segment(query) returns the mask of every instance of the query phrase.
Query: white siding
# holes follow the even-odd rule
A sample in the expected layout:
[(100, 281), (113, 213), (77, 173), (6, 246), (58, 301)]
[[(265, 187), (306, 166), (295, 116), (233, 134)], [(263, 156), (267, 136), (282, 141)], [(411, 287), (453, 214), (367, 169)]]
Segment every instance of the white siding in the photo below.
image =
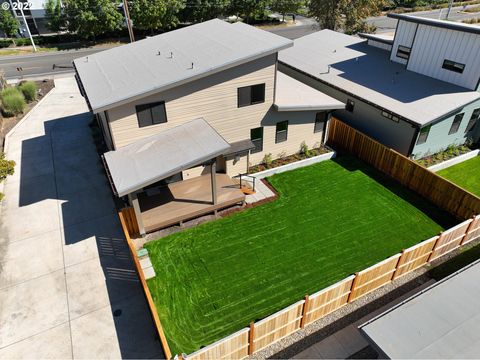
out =
[[(419, 25), (415, 39), (407, 69), (419, 73), (441, 80), (474, 90), (476, 89), (480, 74), (480, 35), (424, 25)], [(465, 64), (465, 69), (462, 74), (441, 68), (445, 59), (454, 61)]]
[(398, 46), (412, 47), (413, 42), (417, 28), (418, 24), (410, 22), (399, 20), (397, 27), (393, 46), (392, 47), (391, 57), (390, 59), (395, 62), (403, 64), (407, 64), (407, 60), (400, 58), (396, 57)]

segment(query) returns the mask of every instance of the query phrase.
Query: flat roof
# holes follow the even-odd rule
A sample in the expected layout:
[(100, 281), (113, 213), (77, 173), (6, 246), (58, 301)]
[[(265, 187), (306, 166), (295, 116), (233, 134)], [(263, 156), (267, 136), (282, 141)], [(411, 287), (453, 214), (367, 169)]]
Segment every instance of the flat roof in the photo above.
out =
[(404, 65), (390, 61), (388, 52), (378, 48), (368, 45), (366, 40), (329, 30), (323, 30), (295, 40), (293, 47), (279, 52), (279, 61), (333, 87), (373, 105), (389, 111), (413, 123), (423, 126), (456, 111), (466, 105), (480, 98), (480, 93), (407, 70)]
[(394, 359), (428, 358), (433, 359), (444, 358), (478, 358), (480, 353), (480, 308), (478, 304), (480, 297), (480, 260), (436, 283), (359, 327), (361, 332), (388, 357)]
[(390, 13), (386, 15), (391, 18), (422, 24), (430, 26), (443, 28), (453, 30), (467, 32), (476, 34), (480, 34), (480, 26), (477, 25), (464, 23), (438, 19), (426, 18), (420, 16), (416, 16), (407, 14), (400, 14)]
[(74, 65), (79, 76), (92, 110), (96, 113), (118, 105), (204, 77), (221, 71), (274, 53), (293, 45), (293, 41), (242, 23), (230, 24), (218, 18), (135, 42), (76, 59)]
[(121, 197), (194, 166), (199, 165), (220, 155), (229, 150), (230, 146), (205, 120), (200, 118), (164, 131), (149, 137), (142, 139), (113, 151), (105, 153), (104, 158), (117, 195)]
[(275, 96), (274, 106), (277, 111), (297, 111), (320, 110), (330, 110), (343, 109), (345, 108), (345, 104), (324, 93), (313, 88), (281, 72), (277, 71), (277, 76)]

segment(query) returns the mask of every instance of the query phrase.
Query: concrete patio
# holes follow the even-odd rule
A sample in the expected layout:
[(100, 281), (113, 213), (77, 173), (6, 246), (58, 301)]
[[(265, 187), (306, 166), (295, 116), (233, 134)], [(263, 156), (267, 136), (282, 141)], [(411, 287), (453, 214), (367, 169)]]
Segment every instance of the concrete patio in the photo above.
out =
[(56, 86), (11, 134), (5, 148), (8, 158), (16, 161), (15, 174), (5, 181), (5, 199), (1, 204), (0, 231), (0, 358), (147, 358), (162, 357), (161, 347), (154, 330), (152, 320), (120, 227), (109, 185), (107, 181), (88, 126), (92, 118), (83, 99), (79, 94), (74, 77), (55, 80)]

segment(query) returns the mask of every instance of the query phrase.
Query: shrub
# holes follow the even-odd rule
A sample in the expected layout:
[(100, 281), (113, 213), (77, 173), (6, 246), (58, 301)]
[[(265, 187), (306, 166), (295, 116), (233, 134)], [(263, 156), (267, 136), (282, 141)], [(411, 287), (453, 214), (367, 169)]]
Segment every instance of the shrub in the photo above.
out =
[(12, 160), (7, 160), (5, 159), (5, 155), (4, 153), (0, 153), (0, 181), (2, 181), (9, 175), (13, 175), (14, 171), (15, 162)]
[(36, 100), (37, 96), (37, 86), (35, 82), (31, 81), (22, 82), (19, 86), (20, 91), (22, 92), (25, 99), (29, 102)]
[(308, 146), (305, 141), (303, 141), (300, 146), (300, 154), (302, 154), (306, 156), (306, 157), (310, 157), (311, 156), (311, 152)]
[(23, 95), (17, 88), (9, 88), (3, 89), (0, 96), (2, 101), (2, 109), (5, 115), (11, 116), (22, 113), (26, 105), (26, 103)]
[(263, 162), (266, 168), (270, 168), (272, 164), (273, 160), (272, 158), (272, 154), (270, 153), (266, 153), (263, 158)]

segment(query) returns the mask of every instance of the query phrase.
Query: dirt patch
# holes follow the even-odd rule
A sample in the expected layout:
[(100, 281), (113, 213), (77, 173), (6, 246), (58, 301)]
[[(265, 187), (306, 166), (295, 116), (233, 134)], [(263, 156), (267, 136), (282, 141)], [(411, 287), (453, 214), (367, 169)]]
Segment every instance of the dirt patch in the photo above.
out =
[(24, 113), (16, 116), (9, 117), (5, 117), (2, 115), (0, 115), (0, 152), (3, 152), (4, 142), (5, 137), (8, 132), (34, 107), (44, 96), (54, 88), (54, 80), (44, 80), (42, 81), (36, 81), (37, 87), (39, 91), (38, 98), (37, 100), (27, 104), (27, 107)]

